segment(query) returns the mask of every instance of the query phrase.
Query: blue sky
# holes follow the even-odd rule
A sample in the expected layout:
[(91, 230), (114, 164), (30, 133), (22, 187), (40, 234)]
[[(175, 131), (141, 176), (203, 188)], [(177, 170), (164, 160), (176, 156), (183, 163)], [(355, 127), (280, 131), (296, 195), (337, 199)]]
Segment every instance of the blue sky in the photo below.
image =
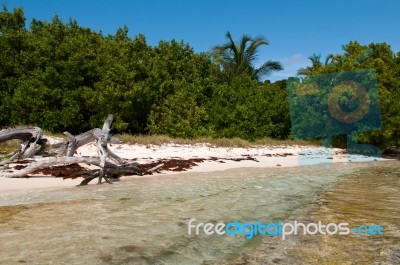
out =
[(400, 51), (400, 0), (335, 0), (330, 1), (320, 0), (246, 1), (232, 0), (228, 1), (196, 0), (115, 0), (111, 1), (99, 0), (15, 0), (11, 1), (1, 0), (10, 9), (23, 6), (28, 24), (33, 17), (42, 20), (49, 20), (57, 13), (65, 22), (70, 18), (76, 19), (80, 25), (108, 34), (114, 34), (117, 28), (127, 25), (131, 38), (139, 33), (144, 33), (149, 44), (155, 45), (161, 40), (185, 40), (198, 52), (207, 51), (215, 45), (225, 43), (225, 31), (230, 31), (234, 39), (239, 39), (242, 34), (246, 33), (252, 36), (261, 35), (269, 39), (270, 45), (260, 49), (260, 62), (270, 59), (278, 60), (283, 63), (285, 70), (271, 75), (267, 78), (274, 81), (294, 75), (298, 69), (309, 64), (307, 57), (315, 53), (324, 55), (341, 52), (341, 46), (354, 39), (364, 44), (372, 42), (388, 42), (394, 51)]

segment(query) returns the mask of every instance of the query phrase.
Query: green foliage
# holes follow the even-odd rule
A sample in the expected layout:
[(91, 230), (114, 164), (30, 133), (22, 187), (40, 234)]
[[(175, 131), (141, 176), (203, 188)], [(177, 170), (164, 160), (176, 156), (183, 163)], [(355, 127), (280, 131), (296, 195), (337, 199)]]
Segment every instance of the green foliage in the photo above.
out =
[(233, 79), (231, 84), (223, 84), (217, 87), (212, 98), (208, 104), (210, 125), (215, 137), (238, 137), (251, 140), (264, 137), (272, 137), (280, 139), (284, 139), (289, 135), (290, 129), (290, 123), (286, 91), (282, 87), (285, 83), (267, 84), (261, 85), (257, 82), (247, 75), (241, 75)]
[(208, 135), (206, 127), (207, 119), (207, 114), (204, 107), (198, 104), (198, 98), (201, 94), (195, 90), (199, 88), (199, 87), (193, 84), (183, 84), (181, 88), (178, 89), (175, 94), (168, 95), (162, 105), (156, 107), (150, 114), (149, 128), (152, 134), (163, 134), (175, 137), (191, 138)]
[(11, 30), (14, 31), (20, 31), (25, 29), (25, 22), (26, 18), (25, 18), (23, 10), (19, 8), (14, 9), (13, 13), (10, 13), (5, 5), (6, 4), (2, 4), (3, 12), (0, 13), (0, 30), (1, 34), (5, 34), (6, 32)]

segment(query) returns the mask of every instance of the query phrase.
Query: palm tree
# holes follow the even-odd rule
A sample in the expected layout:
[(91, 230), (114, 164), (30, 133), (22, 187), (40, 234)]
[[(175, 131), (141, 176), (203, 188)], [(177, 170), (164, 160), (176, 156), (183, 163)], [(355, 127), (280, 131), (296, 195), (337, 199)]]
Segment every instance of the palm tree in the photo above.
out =
[(258, 37), (252, 38), (247, 35), (243, 35), (239, 43), (234, 42), (229, 31), (225, 34), (228, 41), (224, 44), (219, 46), (212, 47), (212, 54), (216, 61), (221, 67), (223, 75), (226, 81), (230, 82), (234, 77), (243, 73), (247, 73), (251, 75), (251, 77), (260, 82), (262, 77), (267, 75), (274, 71), (284, 70), (282, 66), (278, 61), (269, 60), (261, 65), (260, 67), (256, 68), (253, 65), (257, 57), (259, 47), (263, 45), (269, 45), (268, 41), (262, 37)]
[[(322, 67), (323, 65), (321, 61), (321, 54), (315, 54), (315, 53), (309, 57), (307, 58), (311, 61), (312, 65), (313, 66), (308, 66), (305, 68), (300, 68), (297, 73), (299, 75), (308, 75), (314, 70), (316, 70)], [(325, 65), (327, 64), (329, 60), (328, 59), (330, 57), (326, 57), (328, 58), (325, 60)]]
[(309, 57), (307, 58), (311, 61), (312, 65), (305, 68), (300, 68), (297, 72), (298, 75), (308, 75), (319, 72), (317, 71), (325, 67), (330, 66), (337, 65), (341, 64), (342, 61), (340, 55), (336, 55), (330, 54), (325, 58), (325, 62), (323, 63), (321, 59), (321, 54), (315, 54), (315, 53)]

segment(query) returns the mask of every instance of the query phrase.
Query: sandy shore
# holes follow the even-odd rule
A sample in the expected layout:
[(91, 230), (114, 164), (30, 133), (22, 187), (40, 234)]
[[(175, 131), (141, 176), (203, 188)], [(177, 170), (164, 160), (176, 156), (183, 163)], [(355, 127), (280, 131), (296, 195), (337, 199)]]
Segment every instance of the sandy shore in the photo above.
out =
[[(109, 146), (113, 152), (123, 158), (136, 161), (141, 164), (159, 162), (164, 159), (205, 159), (201, 162), (196, 162), (196, 165), (185, 172), (208, 172), (217, 171), (235, 168), (252, 167), (292, 167), (296, 166), (323, 163), (333, 163), (353, 161), (366, 161), (361, 157), (347, 157), (345, 150), (339, 149), (327, 149), (314, 147), (294, 146), (261, 146), (249, 148), (233, 148), (215, 147), (208, 144), (185, 145), (171, 144), (165, 144), (160, 146), (154, 145), (138, 145), (114, 144)], [(0, 177), (0, 196), (52, 189), (77, 186), (82, 180), (82, 178), (64, 180), (60, 178), (56, 178), (47, 176), (39, 176), (31, 178), (13, 179)], [(97, 156), (96, 147), (94, 144), (88, 144), (78, 150), (78, 155), (91, 156)], [(180, 173), (175, 171), (160, 171), (157, 175)]]

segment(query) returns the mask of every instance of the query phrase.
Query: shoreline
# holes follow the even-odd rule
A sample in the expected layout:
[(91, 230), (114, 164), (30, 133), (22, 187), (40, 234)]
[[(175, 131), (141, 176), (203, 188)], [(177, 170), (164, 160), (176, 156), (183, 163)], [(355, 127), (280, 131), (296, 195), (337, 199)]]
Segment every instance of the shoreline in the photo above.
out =
[[(110, 149), (122, 158), (139, 163), (145, 166), (156, 165), (162, 163), (166, 164), (160, 170), (155, 172), (153, 176), (162, 176), (166, 174), (178, 174), (184, 172), (196, 173), (205, 172), (224, 171), (229, 169), (244, 168), (283, 168), (324, 163), (344, 163), (352, 161), (359, 162), (374, 161), (369, 158), (358, 156), (348, 157), (345, 150), (336, 148), (328, 149), (319, 147), (301, 146), (290, 146), (286, 145), (278, 146), (260, 146), (248, 148), (230, 147), (215, 147), (205, 143), (192, 145), (186, 144), (142, 145), (118, 144), (114, 144), (110, 145)], [(0, 197), (4, 197), (12, 195), (23, 194), (70, 187), (74, 187), (82, 181), (81, 177), (73, 179), (66, 179), (49, 176), (39, 176), (35, 175), (30, 178), (6, 178), (0, 177)], [(96, 145), (93, 143), (82, 147), (78, 151), (78, 156), (97, 156)], [(96, 185), (96, 179), (88, 185)], [(382, 161), (387, 159), (378, 159)], [(133, 176), (126, 176), (129, 178)]]

